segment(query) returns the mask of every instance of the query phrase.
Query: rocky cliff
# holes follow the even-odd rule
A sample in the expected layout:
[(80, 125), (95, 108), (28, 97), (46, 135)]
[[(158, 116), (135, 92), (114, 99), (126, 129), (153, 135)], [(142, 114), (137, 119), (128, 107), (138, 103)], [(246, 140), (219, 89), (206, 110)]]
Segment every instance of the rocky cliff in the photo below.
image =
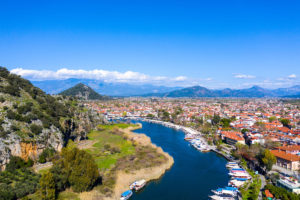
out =
[(71, 97), (64, 98), (61, 96), (51, 96), (46, 94), (40, 89), (35, 87), (28, 81), (16, 75), (10, 73), (4, 68), (0, 66), (0, 169), (4, 169), (11, 156), (18, 156), (26, 160), (30, 158), (34, 160), (47, 148), (52, 148), (59, 152), (69, 139), (76, 140), (80, 140), (85, 138), (87, 133), (98, 124), (104, 122), (102, 116), (86, 107), (75, 99)]

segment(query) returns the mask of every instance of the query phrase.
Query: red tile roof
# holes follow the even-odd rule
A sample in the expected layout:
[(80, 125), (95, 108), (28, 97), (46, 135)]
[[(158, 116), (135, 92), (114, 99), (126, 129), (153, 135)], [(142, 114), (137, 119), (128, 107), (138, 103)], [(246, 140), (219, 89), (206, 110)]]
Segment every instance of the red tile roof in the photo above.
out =
[(298, 161), (300, 160), (300, 156), (295, 155), (293, 154), (287, 153), (283, 151), (275, 150), (271, 150), (271, 153), (276, 157), (289, 161)]
[(221, 131), (221, 134), (225, 136), (223, 137), (229, 138), (233, 140), (240, 141), (244, 141), (244, 139), (241, 133), (240, 132), (228, 131)]

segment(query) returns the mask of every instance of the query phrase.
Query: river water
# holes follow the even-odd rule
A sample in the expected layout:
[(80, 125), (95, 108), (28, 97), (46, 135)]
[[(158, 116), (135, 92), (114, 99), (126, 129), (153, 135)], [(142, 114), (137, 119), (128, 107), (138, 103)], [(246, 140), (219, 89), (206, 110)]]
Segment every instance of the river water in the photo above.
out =
[(228, 171), (225, 167), (227, 160), (213, 152), (201, 153), (191, 146), (188, 142), (184, 140), (184, 132), (176, 130), (157, 124), (146, 122), (138, 122), (142, 124), (143, 128), (133, 131), (137, 133), (143, 133), (150, 137), (153, 143), (161, 147), (164, 151), (169, 153), (173, 157), (175, 162), (171, 169), (164, 174), (159, 180), (153, 181), (147, 184), (145, 188), (137, 193), (134, 193), (131, 199), (135, 200), (195, 200), (208, 199), (208, 196), (212, 194), (210, 190), (226, 186), (229, 180)]

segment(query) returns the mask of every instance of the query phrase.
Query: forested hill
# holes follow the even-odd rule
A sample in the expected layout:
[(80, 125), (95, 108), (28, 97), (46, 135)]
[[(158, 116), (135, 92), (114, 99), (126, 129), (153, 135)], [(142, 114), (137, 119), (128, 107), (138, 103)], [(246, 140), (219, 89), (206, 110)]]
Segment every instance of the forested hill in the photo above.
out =
[(0, 67), (0, 155), (0, 169), (3, 169), (12, 155), (27, 159), (29, 158), (34, 159), (39, 156), (42, 151), (47, 148), (49, 148), (59, 151), (70, 138), (75, 139), (80, 139), (86, 137), (86, 133), (89, 131), (103, 120), (101, 116), (94, 112), (85, 108), (72, 97), (62, 98), (61, 96), (55, 97), (48, 95), (38, 88), (33, 86), (29, 81), (9, 72), (6, 68)]
[(60, 95), (70, 96), (77, 97), (81, 99), (88, 100), (102, 100), (109, 99), (109, 97), (105, 96), (103, 96), (94, 91), (93, 89), (88, 86), (81, 83), (80, 83), (76, 85), (75, 86), (68, 89), (60, 93)]

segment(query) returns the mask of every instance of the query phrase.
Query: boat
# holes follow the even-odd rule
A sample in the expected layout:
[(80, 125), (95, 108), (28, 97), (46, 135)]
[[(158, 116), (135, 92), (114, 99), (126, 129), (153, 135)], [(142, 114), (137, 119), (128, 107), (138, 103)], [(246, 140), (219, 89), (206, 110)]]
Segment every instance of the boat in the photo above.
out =
[(125, 200), (129, 199), (132, 195), (133, 194), (131, 190), (128, 190), (124, 192), (121, 194), (121, 196), (120, 200)]
[[(240, 188), (241, 186), (245, 184), (245, 181), (243, 180), (238, 179), (234, 179), (230, 181), (229, 181), (228, 185), (232, 187)], [(247, 180), (246, 178), (245, 180)]]
[(213, 200), (235, 200), (236, 198), (231, 196), (225, 195), (211, 195), (213, 196), (208, 196)]
[(227, 168), (237, 168), (240, 166), (235, 162), (228, 162), (226, 165)]
[(232, 197), (237, 195), (238, 189), (234, 187), (227, 187), (223, 188), (218, 188), (217, 190), (213, 190), (211, 191), (217, 195), (223, 195), (232, 196)]
[(144, 187), (146, 184), (146, 182), (143, 178), (142, 180), (136, 181), (130, 185), (130, 189), (133, 190), (133, 189), (137, 191)]
[(202, 152), (209, 152), (210, 150), (210, 149), (206, 147), (206, 148), (203, 149)]
[(248, 173), (242, 172), (232, 172), (234, 173), (230, 172), (229, 175), (236, 178), (242, 178), (251, 179), (251, 177)]

